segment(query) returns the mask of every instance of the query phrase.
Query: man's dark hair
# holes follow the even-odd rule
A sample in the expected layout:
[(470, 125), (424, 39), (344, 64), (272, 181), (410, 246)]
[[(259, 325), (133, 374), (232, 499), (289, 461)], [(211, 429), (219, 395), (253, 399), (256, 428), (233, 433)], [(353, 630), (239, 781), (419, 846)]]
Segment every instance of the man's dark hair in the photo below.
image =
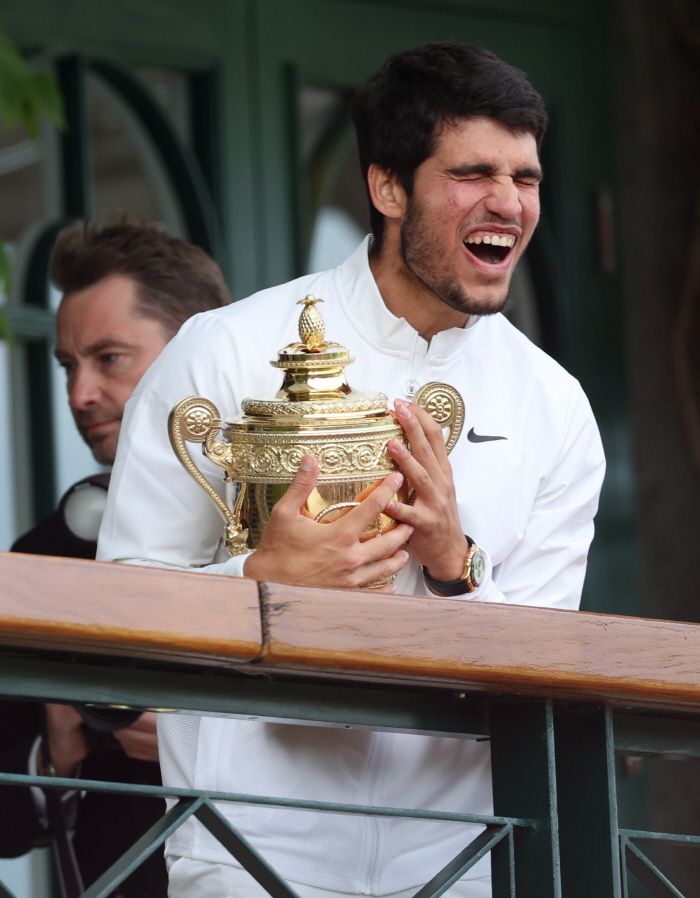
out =
[(51, 263), (51, 280), (65, 295), (86, 289), (110, 275), (123, 275), (135, 281), (139, 315), (159, 321), (169, 338), (175, 335), (186, 319), (199, 312), (223, 306), (230, 302), (230, 296), (219, 266), (202, 249), (169, 234), (156, 226), (123, 220), (102, 226), (89, 222), (82, 222), (60, 232), (54, 246)]
[[(540, 147), (547, 127), (547, 115), (542, 97), (534, 90), (523, 72), (506, 63), (486, 49), (452, 42), (435, 42), (425, 46), (400, 52), (390, 57), (381, 69), (371, 75), (353, 99), (352, 110), (357, 135), (361, 167), (366, 184), (369, 166), (373, 163), (395, 175), (409, 198), (412, 194), (416, 168), (435, 152), (438, 138), (443, 128), (463, 119), (487, 117), (498, 121), (516, 133), (531, 133)], [(376, 251), (380, 249), (383, 235), (384, 217), (370, 201), (370, 216)]]

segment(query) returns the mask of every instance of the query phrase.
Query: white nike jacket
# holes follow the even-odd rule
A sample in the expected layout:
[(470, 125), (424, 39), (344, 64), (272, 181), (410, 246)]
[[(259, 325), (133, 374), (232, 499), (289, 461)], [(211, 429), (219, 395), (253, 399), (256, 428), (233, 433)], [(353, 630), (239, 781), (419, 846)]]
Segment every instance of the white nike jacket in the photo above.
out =
[[(359, 390), (381, 390), (391, 399), (410, 394), (409, 382), (445, 381), (460, 390), (466, 405), (465, 430), (450, 456), (463, 528), (488, 555), (487, 576), (478, 591), (455, 601), (486, 601), (574, 609), (578, 608), (604, 467), (602, 446), (590, 406), (577, 381), (499, 315), (470, 319), (468, 328), (443, 330), (428, 343), (386, 308), (369, 268), (367, 240), (340, 267), (261, 292), (241, 302), (190, 318), (144, 377), (127, 407), (98, 547), (98, 559), (197, 569), (240, 577), (245, 556), (223, 560), (219, 544), (223, 524), (212, 502), (181, 466), (169, 444), (166, 424), (171, 407), (183, 397), (200, 394), (214, 402), (224, 418), (239, 413), (244, 398), (277, 391), (281, 373), (269, 365), (279, 349), (296, 339), (300, 299), (309, 293), (322, 298), (327, 338), (344, 344), (357, 361), (347, 369), (348, 381)], [(489, 746), (467, 740), (205, 718), (160, 715), (159, 734), (164, 783), (168, 785), (329, 801), (491, 814)], [(286, 879), (346, 893), (383, 895), (425, 883), (480, 831), (474, 826), (225, 805), (220, 809)], [(166, 855), (229, 864), (236, 861), (192, 818), (167, 841)], [(396, 579), (397, 592), (430, 596), (417, 561), (412, 558)], [(222, 471), (202, 457), (201, 468), (223, 494)], [(489, 875), (487, 857), (466, 875), (473, 878)], [(474, 442), (474, 435), (503, 438)]]

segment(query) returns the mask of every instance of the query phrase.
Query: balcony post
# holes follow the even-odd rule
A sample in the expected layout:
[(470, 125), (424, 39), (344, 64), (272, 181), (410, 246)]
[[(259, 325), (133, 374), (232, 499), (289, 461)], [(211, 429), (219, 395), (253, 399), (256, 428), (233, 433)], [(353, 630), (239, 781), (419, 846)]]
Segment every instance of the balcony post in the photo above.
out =
[[(515, 885), (518, 898), (561, 898), (557, 833), (557, 805), (554, 750), (552, 703), (547, 700), (526, 701), (515, 699), (491, 701), (489, 710), (491, 743), (494, 815), (536, 819), (538, 825), (534, 832), (516, 832), (514, 840), (515, 856)], [(492, 851), (493, 898), (511, 898), (511, 871), (507, 845), (503, 843)]]
[(554, 722), (563, 893), (569, 898), (621, 898), (621, 881), (612, 712), (607, 706), (566, 702), (555, 706)]

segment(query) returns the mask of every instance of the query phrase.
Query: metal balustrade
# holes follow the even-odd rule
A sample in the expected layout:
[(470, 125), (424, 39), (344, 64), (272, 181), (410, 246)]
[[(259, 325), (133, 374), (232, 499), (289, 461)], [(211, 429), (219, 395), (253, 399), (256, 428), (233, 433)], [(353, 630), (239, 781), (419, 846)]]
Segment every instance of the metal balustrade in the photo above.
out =
[(439, 896), (483, 856), (491, 853), (494, 898), (627, 898), (633, 877), (659, 898), (682, 894), (649, 858), (648, 843), (671, 840), (700, 847), (700, 836), (656, 833), (619, 826), (614, 755), (700, 754), (700, 626), (456, 600), (303, 589), (199, 574), (31, 556), (0, 555), (0, 695), (47, 701), (75, 701), (236, 716), (305, 725), (351, 727), (490, 740), (495, 814), (491, 817), (329, 803), (0, 773), (0, 783), (169, 796), (179, 800), (84, 896), (106, 896), (193, 814), (275, 898), (291, 898), (294, 893), (219, 812), (215, 803), (230, 801), (336, 813), (377, 815), (483, 824), (486, 828), (440, 871), (428, 870), (416, 898)]

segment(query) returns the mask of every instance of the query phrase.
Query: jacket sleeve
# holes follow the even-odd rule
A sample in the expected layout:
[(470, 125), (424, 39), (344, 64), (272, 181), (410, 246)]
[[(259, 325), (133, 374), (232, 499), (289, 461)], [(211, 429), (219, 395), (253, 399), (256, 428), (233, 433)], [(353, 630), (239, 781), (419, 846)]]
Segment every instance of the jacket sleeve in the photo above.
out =
[(486, 578), (479, 589), (463, 597), (468, 600), (539, 606), (576, 610), (580, 604), (589, 548), (594, 534), (594, 519), (605, 471), (605, 459), (599, 432), (588, 401), (579, 384), (575, 382), (564, 418), (555, 462), (547, 477), (541, 482), (521, 538), (506, 558), (493, 567), (488, 557)]
[[(231, 382), (236, 380), (235, 364), (222, 366), (220, 359), (227, 346), (216, 333), (211, 333), (206, 322), (193, 336), (187, 322), (147, 372), (127, 404), (98, 543), (97, 559), (212, 572), (241, 576), (244, 557), (231, 558), (216, 564), (217, 549), (224, 530), (224, 522), (213, 502), (182, 466), (170, 444), (167, 423), (172, 407), (184, 397), (201, 395), (210, 399), (223, 414), (236, 410), (236, 396)], [(197, 465), (209, 482), (224, 496), (223, 472), (202, 454), (197, 444), (187, 444)]]

